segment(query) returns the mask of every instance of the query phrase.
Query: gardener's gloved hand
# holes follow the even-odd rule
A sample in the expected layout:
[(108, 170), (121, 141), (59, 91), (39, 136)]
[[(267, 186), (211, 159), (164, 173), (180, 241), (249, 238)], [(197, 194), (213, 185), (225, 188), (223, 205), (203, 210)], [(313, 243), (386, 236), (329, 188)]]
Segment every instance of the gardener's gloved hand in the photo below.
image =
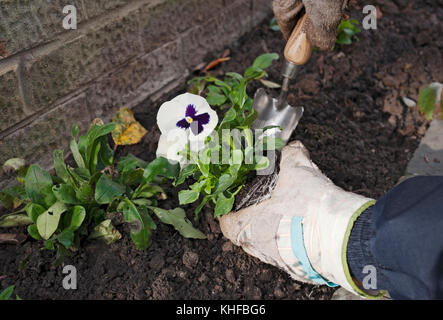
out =
[(289, 38), (297, 22), (305, 11), (307, 15), (306, 28), (307, 37), (312, 46), (324, 50), (332, 47), (336, 40), (337, 32), (337, 28), (342, 18), (343, 11), (347, 4), (348, 0), (273, 0), (273, 7), (275, 16), (278, 24), (286, 40)]
[(343, 190), (332, 183), (309, 158), (308, 152), (301, 142), (295, 141), (283, 148), (278, 179), (269, 199), (236, 212), (232, 212), (220, 218), (220, 224), (223, 234), (235, 244), (241, 246), (248, 253), (268, 263), (281, 268), (287, 272), (296, 280), (312, 283), (333, 285), (331, 282), (342, 286), (352, 292), (358, 292), (350, 276), (346, 261), (346, 245), (350, 230), (357, 216), (374, 202), (369, 199)]

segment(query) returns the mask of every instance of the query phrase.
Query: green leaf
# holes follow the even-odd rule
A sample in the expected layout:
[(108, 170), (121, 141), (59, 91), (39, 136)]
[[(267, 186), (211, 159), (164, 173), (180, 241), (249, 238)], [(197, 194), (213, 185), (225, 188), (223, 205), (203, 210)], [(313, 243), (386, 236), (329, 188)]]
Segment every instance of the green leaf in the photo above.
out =
[(260, 79), (260, 82), (267, 87), (273, 89), (277, 89), (281, 87), (281, 85), (277, 83), (267, 80), (264, 79)]
[(235, 120), (237, 115), (237, 114), (234, 108), (230, 108), (225, 114), (224, 118), (222, 122), (222, 124), (226, 124), (231, 122)]
[(7, 300), (12, 296), (15, 286), (13, 285), (10, 286), (5, 289), (5, 290), (0, 293), (0, 300), (2, 301)]
[(91, 186), (87, 183), (82, 183), (80, 187), (75, 191), (76, 193), (76, 197), (79, 201), (79, 203), (85, 203), (90, 202), (92, 194), (93, 191)]
[(274, 16), (271, 20), (270, 25), (270, 29), (274, 31), (280, 31), (280, 29), (279, 25), (278, 25), (275, 17)]
[(67, 209), (64, 203), (60, 202), (57, 202), (53, 205), (46, 211), (37, 218), (37, 228), (40, 234), (43, 239), (48, 240), (57, 229), (61, 216)]
[(284, 145), (284, 143), (282, 139), (273, 137), (264, 137), (263, 139), (256, 144), (258, 150), (277, 150), (281, 149)]
[(0, 200), (7, 209), (12, 210), (16, 209), (17, 208), (23, 203), (23, 199), (26, 198), (26, 192), (24, 191), (24, 187), (21, 185), (16, 185), (16, 186), (0, 191)]
[(34, 203), (31, 203), (26, 206), (26, 211), (30, 219), (35, 223), (37, 222), (37, 218), (47, 210), (42, 206), (38, 204)]
[(427, 120), (432, 120), (433, 116), (436, 106), (436, 102), (438, 99), (437, 95), (439, 90), (435, 87), (429, 86), (420, 90), (418, 101), (418, 105), (420, 110), (425, 116)]
[(61, 233), (57, 235), (57, 240), (67, 249), (71, 247), (74, 241), (74, 232), (70, 229), (66, 229), (61, 232)]
[(203, 209), (204, 205), (210, 200), (212, 196), (208, 195), (204, 197), (201, 202), (194, 211), (195, 219), (199, 218), (198, 217), (199, 212)]
[(9, 214), (0, 216), (0, 227), (5, 228), (19, 226), (28, 225), (33, 223), (33, 222), (30, 217), (27, 216), (29, 215), (23, 214), (11, 213), (13, 214)]
[(51, 251), (55, 250), (55, 246), (54, 242), (55, 240), (53, 239), (48, 240), (44, 241), (44, 248), (48, 250), (52, 250)]
[(213, 106), (221, 106), (227, 101), (227, 97), (225, 95), (216, 93), (209, 93), (206, 99), (209, 104)]
[(100, 154), (99, 154), (101, 162), (106, 166), (110, 166), (113, 165), (114, 159), (114, 152), (109, 145), (107, 137), (106, 138), (105, 136), (101, 138), (101, 141)]
[(37, 240), (44, 240), (40, 235), (38, 231), (37, 225), (35, 224), (31, 224), (33, 225), (28, 226), (27, 230), (31, 237)]
[(182, 205), (192, 203), (196, 201), (199, 197), (199, 190), (183, 190), (179, 192), (179, 203)]
[(268, 53), (261, 55), (255, 59), (255, 60), (252, 66), (256, 68), (265, 69), (269, 67), (272, 63), (274, 60), (278, 60), (279, 59), (279, 55), (276, 53)]
[(27, 195), (32, 202), (39, 204), (43, 206), (51, 205), (55, 197), (52, 192), (52, 187), (53, 183), (50, 175), (47, 171), (42, 169), (38, 165), (34, 164), (29, 167), (25, 179), (25, 190)]
[(72, 231), (75, 231), (80, 228), (80, 227), (85, 219), (86, 215), (86, 211), (84, 207), (80, 206), (75, 206), (71, 208), (70, 208), (63, 218), (64, 224), (66, 228)]
[(172, 163), (167, 159), (163, 157), (159, 157), (149, 163), (145, 170), (141, 184), (142, 185), (152, 181), (156, 176), (163, 176), (169, 179), (174, 179), (178, 176), (180, 169), (180, 165), (177, 163)]
[(144, 169), (140, 168), (137, 169), (127, 172), (122, 172), (120, 182), (121, 180), (122, 184), (129, 186), (137, 184), (138, 186), (143, 179)]
[(145, 168), (148, 164), (147, 162), (131, 154), (127, 155), (129, 156), (121, 157), (118, 161), (117, 170), (120, 171), (124, 171), (126, 167), (127, 168), (132, 168), (130, 169), (137, 168)]
[(167, 210), (155, 207), (149, 207), (163, 223), (171, 225), (183, 236), (186, 238), (201, 239), (205, 239), (206, 237), (202, 232), (192, 226), (192, 224), (186, 217), (185, 211), (181, 208), (176, 208), (172, 210)]
[(129, 199), (125, 198), (124, 200), (126, 204), (123, 209), (123, 215), (126, 221), (126, 222), (130, 223), (131, 233), (131, 238), (135, 244), (137, 249), (142, 250), (146, 249), (149, 244), (149, 240), (151, 233), (152, 219), (149, 214), (148, 211), (142, 208), (141, 207), (139, 211), (135, 206)]
[(234, 72), (227, 72), (226, 75), (227, 76), (238, 81), (239, 84), (243, 79), (243, 76), (238, 73)]
[(97, 203), (102, 204), (107, 204), (111, 202), (114, 198), (119, 197), (123, 194), (126, 190), (125, 186), (112, 181), (106, 174), (103, 174), (98, 181), (95, 192), (95, 199)]
[(95, 173), (98, 160), (98, 155), (100, 148), (100, 138), (112, 132), (117, 124), (114, 123), (108, 123), (110, 124), (100, 125), (94, 124), (87, 134), (86, 147), (86, 152), (85, 150), (86, 158), (86, 166), (92, 174)]
[(71, 141), (70, 144), (70, 149), (73, 155), (75, 161), (78, 167), (82, 168), (86, 168), (85, 160), (84, 159), (80, 152), (79, 147), (74, 137)]
[(70, 176), (67, 170), (66, 166), (64, 162), (64, 154), (63, 150), (55, 150), (53, 154), (54, 164), (54, 168), (58, 177), (62, 179), (64, 182), (68, 182), (70, 178)]
[(91, 180), (91, 175), (89, 171), (85, 168), (76, 168), (74, 169), (73, 169), (77, 177), (82, 181), (87, 182)]
[(214, 194), (217, 194), (223, 192), (233, 184), (236, 179), (236, 177), (234, 177), (228, 174), (223, 174), (218, 180), (215, 186), (215, 189)]
[(251, 169), (249, 170), (261, 170), (266, 169), (269, 165), (269, 160), (268, 158), (264, 156), (259, 156), (261, 157), (257, 157), (255, 164), (247, 166)]
[(95, 227), (93, 231), (89, 236), (88, 239), (102, 239), (106, 242), (105, 243), (109, 245), (117, 240), (121, 239), (121, 234), (116, 230), (112, 224), (112, 222), (109, 218), (108, 220), (105, 220)]
[(138, 206), (148, 206), (152, 205), (152, 201), (148, 199), (144, 198), (140, 198), (142, 199), (136, 199), (132, 200), (133, 203)]
[(195, 164), (190, 164), (186, 166), (181, 170), (180, 174), (176, 180), (173, 185), (176, 186), (182, 184), (185, 180), (188, 177), (192, 175), (196, 172), (198, 171), (198, 166)]
[(59, 201), (69, 204), (76, 204), (80, 203), (76, 196), (76, 192), (73, 187), (67, 184), (62, 184), (57, 187), (58, 186), (53, 186), (52, 190), (55, 196)]
[(256, 119), (257, 119), (258, 115), (257, 111), (254, 109), (252, 109), (249, 113), (242, 125), (243, 126), (246, 128), (249, 128)]
[(215, 205), (214, 213), (214, 217), (218, 217), (228, 213), (232, 210), (235, 200), (234, 194), (227, 197), (223, 194), (225, 193), (220, 193), (217, 198), (216, 207)]

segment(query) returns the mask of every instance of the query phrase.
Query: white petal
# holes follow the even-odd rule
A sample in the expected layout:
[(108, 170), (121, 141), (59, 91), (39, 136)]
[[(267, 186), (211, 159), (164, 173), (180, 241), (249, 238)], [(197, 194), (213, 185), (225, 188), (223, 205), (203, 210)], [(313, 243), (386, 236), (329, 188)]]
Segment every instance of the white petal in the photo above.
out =
[(189, 141), (190, 149), (190, 150), (194, 152), (198, 152), (204, 148), (205, 146), (205, 139), (194, 139)]
[(186, 108), (189, 104), (193, 104), (199, 114), (199, 110), (201, 109), (205, 109), (209, 108), (210, 110), (210, 107), (205, 98), (201, 97), (201, 96), (189, 93), (185, 93), (180, 95), (179, 95), (172, 99), (171, 102), (176, 102), (184, 106), (184, 110), (186, 110)]
[(156, 153), (157, 157), (163, 156), (164, 157), (171, 161), (182, 162), (182, 156), (177, 153), (186, 149), (187, 139), (186, 137), (180, 129), (174, 129), (168, 133), (161, 135), (158, 143), (158, 147)]
[(211, 134), (214, 130), (218, 123), (218, 117), (217, 113), (213, 110), (209, 106), (207, 108), (203, 107), (197, 110), (197, 114), (201, 114), (206, 112), (209, 114), (210, 118), (209, 123), (204, 125), (203, 126), (203, 130), (200, 134), (196, 135), (195, 135), (191, 132), (190, 131), (189, 138), (191, 140), (199, 140), (203, 139)]
[[(165, 134), (172, 130), (177, 129), (176, 123), (185, 117), (186, 107), (179, 102), (173, 100), (164, 103), (161, 105), (157, 114), (157, 123), (162, 134)], [(182, 129), (184, 134), (185, 129)]]

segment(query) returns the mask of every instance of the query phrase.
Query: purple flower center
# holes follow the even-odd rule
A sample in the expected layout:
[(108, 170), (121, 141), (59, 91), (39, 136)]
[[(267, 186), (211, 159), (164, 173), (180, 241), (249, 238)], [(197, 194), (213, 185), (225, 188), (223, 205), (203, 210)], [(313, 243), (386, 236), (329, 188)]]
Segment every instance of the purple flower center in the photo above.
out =
[(180, 128), (186, 129), (191, 128), (191, 132), (195, 135), (196, 135), (200, 134), (203, 130), (203, 125), (205, 125), (209, 123), (210, 119), (210, 115), (207, 113), (197, 114), (197, 111), (194, 106), (195, 105), (189, 104), (186, 109), (185, 116), (184, 118), (176, 123), (176, 126)]

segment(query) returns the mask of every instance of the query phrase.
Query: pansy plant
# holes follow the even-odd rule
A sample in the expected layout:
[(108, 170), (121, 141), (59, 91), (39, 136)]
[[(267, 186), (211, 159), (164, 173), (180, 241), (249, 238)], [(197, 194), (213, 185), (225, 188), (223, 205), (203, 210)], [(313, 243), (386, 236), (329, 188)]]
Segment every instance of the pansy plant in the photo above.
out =
[[(220, 216), (231, 211), (234, 205), (235, 197), (245, 184), (248, 176), (251, 171), (267, 168), (269, 164), (268, 158), (262, 155), (262, 151), (272, 151), (283, 146), (280, 139), (272, 139), (263, 134), (257, 135), (249, 129), (257, 117), (257, 113), (252, 107), (252, 99), (247, 95), (246, 88), (250, 82), (267, 76), (265, 70), (279, 57), (276, 53), (260, 55), (249, 68), (242, 75), (232, 72), (227, 74), (223, 80), (210, 76), (194, 78), (190, 82), (193, 94), (187, 93), (179, 96), (161, 106), (158, 113), (157, 121), (162, 134), (157, 151), (157, 156), (163, 156), (173, 161), (179, 161), (181, 165), (180, 175), (175, 180), (174, 185), (180, 185), (189, 177), (191, 182), (190, 189), (179, 191), (179, 200), (181, 205), (189, 204), (201, 199), (200, 203), (194, 211), (196, 217), (206, 203), (211, 203), (215, 205), (214, 216)], [(219, 123), (216, 112), (209, 105), (222, 108), (220, 112), (224, 112), (223, 120)]]
[(0, 191), (0, 199), (7, 208), (19, 211), (6, 215), (0, 216), (0, 227), (10, 227), (18, 225), (28, 225), (28, 232), (34, 239), (42, 241), (45, 248), (51, 250), (57, 249), (59, 260), (78, 248), (82, 239), (102, 239), (109, 244), (122, 237), (118, 230), (113, 227), (111, 219), (116, 215), (121, 214), (130, 227), (130, 236), (137, 249), (143, 250), (148, 247), (152, 231), (156, 229), (156, 221), (171, 225), (184, 237), (202, 239), (206, 236), (193, 227), (182, 208), (166, 209), (161, 208), (161, 200), (166, 200), (166, 195), (161, 186), (167, 179), (176, 179), (179, 173), (179, 165), (172, 163), (163, 157), (159, 157), (149, 163), (131, 155), (115, 159), (114, 150), (108, 145), (108, 135), (115, 132), (115, 123), (104, 124), (98, 120), (93, 122), (85, 135), (79, 137), (79, 128), (74, 124), (70, 144), (73, 160), (69, 164), (65, 163), (63, 150), (54, 151), (54, 175), (34, 164), (27, 167), (22, 159), (11, 159), (4, 165), (18, 172), (19, 185)]

